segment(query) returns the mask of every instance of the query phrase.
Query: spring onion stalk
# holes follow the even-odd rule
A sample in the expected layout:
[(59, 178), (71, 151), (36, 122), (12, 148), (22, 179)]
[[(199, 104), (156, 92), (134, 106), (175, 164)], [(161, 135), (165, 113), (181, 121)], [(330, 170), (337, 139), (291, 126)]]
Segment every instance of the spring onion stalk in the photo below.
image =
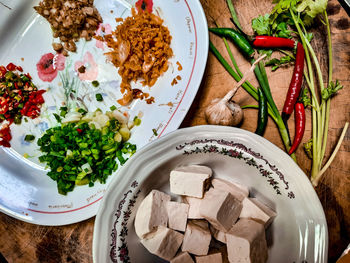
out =
[(233, 5), (232, 0), (227, 0), (227, 4), (229, 8), (231, 15), (233, 21), (236, 27), (241, 31), (243, 31), (242, 27), (237, 16), (237, 14)]
[[(344, 128), (343, 132), (339, 140), (335, 149), (326, 164), (322, 167), (327, 143), (327, 138), (329, 125), (330, 105), (330, 97), (325, 99), (321, 95), (319, 100), (317, 96), (316, 84), (314, 78), (314, 72), (316, 73), (317, 81), (319, 85), (319, 90), (321, 93), (325, 90), (321, 68), (317, 57), (314, 50), (306, 37), (307, 32), (303, 24), (298, 22), (298, 19), (292, 10), (289, 10), (305, 51), (305, 55), (307, 68), (307, 72), (303, 75), (308, 76), (306, 79), (311, 95), (312, 101), (312, 160), (311, 181), (314, 186), (317, 186), (322, 176), (333, 161), (343, 139), (348, 126), (347, 122)], [(328, 51), (328, 59), (329, 63), (328, 68), (328, 88), (333, 81), (333, 62), (332, 45), (330, 27), (327, 12), (324, 10), (323, 15), (325, 21), (322, 21), (325, 26), (327, 31)]]

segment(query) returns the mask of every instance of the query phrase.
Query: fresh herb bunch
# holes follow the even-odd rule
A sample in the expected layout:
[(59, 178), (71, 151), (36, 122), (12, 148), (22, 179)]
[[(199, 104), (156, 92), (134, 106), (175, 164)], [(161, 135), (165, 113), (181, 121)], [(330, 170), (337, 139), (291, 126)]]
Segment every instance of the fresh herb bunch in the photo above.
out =
[(81, 120), (77, 122), (65, 123), (59, 126), (48, 129), (42, 137), (37, 141), (41, 151), (45, 154), (39, 157), (40, 162), (46, 162), (50, 170), (47, 175), (52, 179), (57, 182), (58, 192), (64, 195), (73, 190), (76, 185), (83, 185), (88, 184), (91, 188), (97, 180), (104, 184), (109, 176), (118, 169), (117, 159), (122, 166), (131, 155), (135, 153), (136, 149), (136, 145), (126, 142), (127, 139), (119, 131), (127, 129), (124, 124), (122, 124), (116, 119), (111, 118), (104, 127), (97, 129), (93, 123)]
[[(337, 146), (327, 162), (323, 164), (327, 142), (330, 108), (330, 99), (343, 87), (338, 80), (333, 81), (333, 55), (330, 26), (326, 9), (328, 2), (327, 0), (273, 0), (275, 5), (271, 13), (253, 19), (252, 23), (252, 27), (256, 34), (261, 35), (267, 35), (291, 38), (298, 38), (302, 44), (305, 51), (306, 67), (304, 71), (304, 76), (307, 85), (301, 100), (305, 106), (311, 105), (312, 115), (312, 137), (305, 146), (305, 150), (310, 158), (313, 160), (311, 176), (311, 181), (316, 187), (322, 175), (332, 162), (346, 131), (348, 124), (346, 124)], [(307, 30), (319, 19), (324, 26), (327, 33), (328, 51), (328, 86), (325, 87), (319, 60), (310, 42), (313, 38), (313, 34)], [(281, 60), (274, 60), (267, 63), (276, 68), (283, 64)], [(307, 97), (310, 92), (311, 98)], [(321, 93), (321, 96), (316, 95)]]

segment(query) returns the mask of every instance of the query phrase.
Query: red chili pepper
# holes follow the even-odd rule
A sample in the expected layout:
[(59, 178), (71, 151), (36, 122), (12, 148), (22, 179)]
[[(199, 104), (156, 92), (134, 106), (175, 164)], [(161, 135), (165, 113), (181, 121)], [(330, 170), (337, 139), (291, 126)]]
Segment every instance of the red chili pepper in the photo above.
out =
[(298, 102), (298, 103), (295, 104), (295, 134), (293, 143), (288, 153), (291, 154), (295, 151), (301, 142), (302, 139), (304, 134), (305, 128), (306, 117), (305, 114), (305, 109), (303, 103)]
[(283, 109), (282, 113), (282, 117), (285, 122), (287, 121), (293, 111), (295, 103), (297, 102), (301, 89), (303, 79), (304, 61), (305, 54), (304, 49), (301, 43), (297, 43), (297, 49), (294, 69), (292, 77), (286, 98)]
[(23, 72), (23, 68), (20, 66), (18, 66), (16, 67), (18, 71)]
[(10, 63), (6, 66), (7, 70), (12, 71), (16, 70), (17, 66), (12, 63)]
[(253, 42), (253, 44), (255, 47), (264, 48), (294, 48), (296, 44), (297, 43), (293, 40), (286, 38), (277, 37), (269, 36), (256, 36)]
[(79, 134), (81, 134), (83, 131), (79, 128), (76, 129)]

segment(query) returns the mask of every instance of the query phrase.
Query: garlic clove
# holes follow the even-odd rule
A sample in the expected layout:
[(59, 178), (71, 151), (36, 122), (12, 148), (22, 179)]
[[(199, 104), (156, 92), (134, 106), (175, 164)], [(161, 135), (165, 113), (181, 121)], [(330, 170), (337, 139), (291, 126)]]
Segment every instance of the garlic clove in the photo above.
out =
[(227, 106), (232, 112), (233, 123), (232, 126), (238, 126), (242, 121), (244, 116), (242, 108), (237, 104), (233, 101), (228, 101), (226, 104)]

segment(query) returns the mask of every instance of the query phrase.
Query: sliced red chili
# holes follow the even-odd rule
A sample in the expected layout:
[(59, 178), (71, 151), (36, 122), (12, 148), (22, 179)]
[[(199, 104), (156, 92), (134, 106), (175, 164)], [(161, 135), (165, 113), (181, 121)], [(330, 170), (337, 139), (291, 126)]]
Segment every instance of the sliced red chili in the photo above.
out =
[(7, 70), (4, 66), (0, 66), (0, 78), (3, 78), (5, 75), (7, 71)]
[(10, 142), (12, 138), (10, 129), (9, 125), (5, 125), (1, 130), (0, 128), (0, 146), (9, 147), (10, 147)]
[(76, 129), (79, 134), (81, 134), (83, 131), (79, 128)]
[(10, 63), (6, 66), (7, 70), (11, 71), (15, 71), (17, 67), (17, 66), (12, 63)]

